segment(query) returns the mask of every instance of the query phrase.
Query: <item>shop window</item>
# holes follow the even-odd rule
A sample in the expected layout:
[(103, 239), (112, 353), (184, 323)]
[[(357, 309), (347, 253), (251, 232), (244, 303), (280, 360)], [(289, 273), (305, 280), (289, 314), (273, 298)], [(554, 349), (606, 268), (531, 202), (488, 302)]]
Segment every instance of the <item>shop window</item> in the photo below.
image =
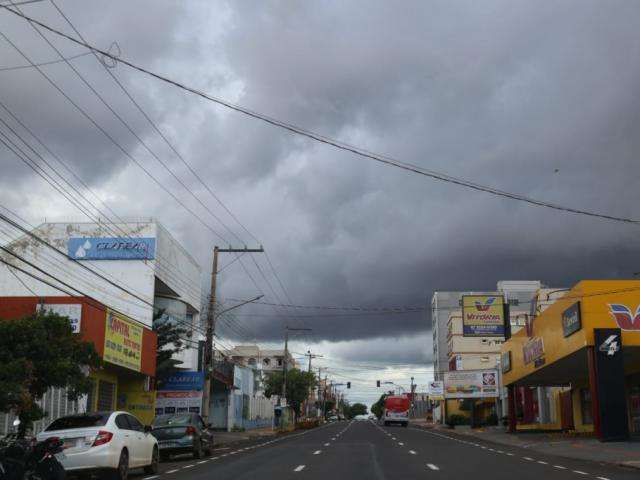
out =
[(99, 380), (98, 384), (97, 405), (97, 411), (108, 411), (113, 409), (114, 407), (116, 384), (107, 381)]
[(580, 393), (581, 415), (583, 424), (588, 425), (593, 424), (592, 407), (591, 391), (587, 388), (581, 388)]

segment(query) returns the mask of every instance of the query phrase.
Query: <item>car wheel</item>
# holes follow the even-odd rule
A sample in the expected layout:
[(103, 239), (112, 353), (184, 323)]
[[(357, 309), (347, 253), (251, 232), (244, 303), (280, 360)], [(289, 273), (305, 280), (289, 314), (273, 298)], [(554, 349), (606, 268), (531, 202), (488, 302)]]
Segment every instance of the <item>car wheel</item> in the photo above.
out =
[(158, 472), (159, 464), (159, 457), (158, 448), (154, 446), (152, 454), (151, 463), (151, 464), (145, 467), (144, 466), (144, 470), (145, 474), (155, 474)]
[(107, 475), (107, 479), (112, 480), (128, 480), (129, 464), (129, 459), (127, 451), (123, 450), (120, 455), (118, 466), (115, 470), (110, 471)]
[(198, 445), (194, 446), (193, 454), (193, 458), (196, 459), (202, 458), (204, 455), (204, 454), (201, 442), (197, 442), (197, 444)]

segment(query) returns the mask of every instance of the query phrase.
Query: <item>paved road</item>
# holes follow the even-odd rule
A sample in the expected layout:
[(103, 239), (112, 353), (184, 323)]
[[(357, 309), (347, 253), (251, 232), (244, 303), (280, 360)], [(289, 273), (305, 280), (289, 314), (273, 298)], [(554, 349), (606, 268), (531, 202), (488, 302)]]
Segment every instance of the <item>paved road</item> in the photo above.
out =
[(135, 475), (136, 480), (209, 480), (298, 479), (321, 480), (363, 479), (420, 479), (445, 480), (454, 479), (533, 480), (635, 480), (640, 479), (639, 471), (590, 462), (574, 460), (540, 454), (515, 447), (508, 447), (462, 438), (440, 431), (430, 431), (417, 428), (384, 427), (368, 421), (330, 424), (316, 429), (267, 440), (260, 440), (227, 449), (216, 450), (213, 456), (197, 461), (188, 458), (163, 464), (158, 476)]

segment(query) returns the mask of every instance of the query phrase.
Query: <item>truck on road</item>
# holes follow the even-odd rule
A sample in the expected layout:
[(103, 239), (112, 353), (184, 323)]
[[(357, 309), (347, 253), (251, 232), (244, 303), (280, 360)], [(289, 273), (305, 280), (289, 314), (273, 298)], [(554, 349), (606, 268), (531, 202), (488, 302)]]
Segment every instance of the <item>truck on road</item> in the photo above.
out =
[(409, 397), (406, 395), (395, 395), (386, 397), (384, 403), (384, 409), (382, 417), (382, 420), (385, 426), (392, 424), (399, 424), (407, 428), (409, 421), (409, 412), (411, 404)]

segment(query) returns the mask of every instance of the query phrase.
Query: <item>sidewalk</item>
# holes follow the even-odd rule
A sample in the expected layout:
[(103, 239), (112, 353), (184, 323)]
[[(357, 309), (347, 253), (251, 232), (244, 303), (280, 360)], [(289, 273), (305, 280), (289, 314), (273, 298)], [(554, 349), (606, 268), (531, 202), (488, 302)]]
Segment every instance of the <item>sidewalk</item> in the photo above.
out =
[(534, 433), (522, 432), (515, 434), (510, 434), (506, 432), (504, 427), (488, 427), (477, 429), (472, 429), (467, 426), (457, 426), (454, 430), (441, 425), (433, 425), (416, 419), (413, 424), (421, 428), (432, 428), (445, 431), (452, 435), (463, 435), (500, 444), (523, 448), (547, 454), (576, 459), (586, 460), (640, 469), (640, 439), (636, 438), (626, 442), (601, 442), (594, 438), (569, 436), (559, 433)]
[(225, 446), (239, 442), (261, 438), (274, 436), (278, 434), (278, 431), (270, 427), (265, 428), (255, 429), (245, 431), (233, 432), (218, 431), (214, 432), (214, 447), (220, 447)]

